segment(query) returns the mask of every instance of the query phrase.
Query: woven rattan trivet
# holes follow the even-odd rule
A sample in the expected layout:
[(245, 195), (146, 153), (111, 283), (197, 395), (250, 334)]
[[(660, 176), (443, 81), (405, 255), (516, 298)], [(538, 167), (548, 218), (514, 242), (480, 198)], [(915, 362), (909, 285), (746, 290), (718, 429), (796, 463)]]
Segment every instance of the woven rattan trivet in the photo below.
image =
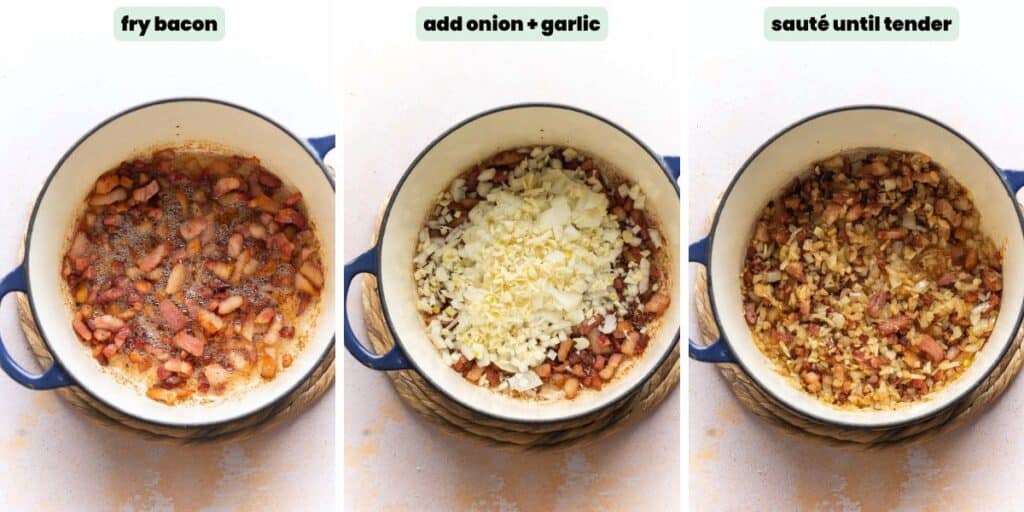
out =
[[(965, 423), (982, 411), (999, 397), (1020, 370), (1022, 361), (1021, 346), (1024, 333), (1024, 327), (1018, 333), (1010, 348), (985, 381), (966, 397), (950, 407), (923, 421), (895, 428), (867, 429), (841, 428), (825, 424), (803, 416), (770, 397), (736, 364), (718, 364), (718, 369), (740, 402), (756, 415), (788, 434), (810, 439), (832, 445), (864, 450), (882, 448), (919, 442), (952, 430)], [(706, 344), (718, 339), (719, 333), (709, 303), (707, 288), (706, 270), (702, 267), (697, 270), (696, 289), (697, 316), (702, 340)]]
[[(287, 395), (263, 409), (241, 419), (211, 427), (201, 428), (178, 428), (154, 424), (121, 414), (95, 399), (79, 387), (74, 385), (55, 390), (63, 399), (95, 423), (114, 430), (129, 432), (143, 438), (174, 444), (202, 444), (241, 440), (252, 436), (297, 415), (316, 401), (333, 384), (335, 352), (333, 345), (308, 378)], [(48, 368), (53, 360), (38, 331), (26, 295), (17, 293), (18, 321), (30, 348), (42, 368)], [(24, 243), (19, 250), (19, 259), (23, 258)]]
[[(606, 436), (641, 417), (661, 403), (679, 381), (679, 344), (641, 387), (613, 405), (589, 415), (568, 421), (542, 424), (522, 424), (490, 418), (470, 410), (449, 399), (413, 370), (387, 372), (400, 398), (419, 414), (449, 433), (488, 445), (514, 451), (535, 451), (560, 449), (588, 444)], [(376, 278), (364, 274), (362, 299), (366, 332), (376, 353), (384, 353), (395, 345), (382, 316)]]

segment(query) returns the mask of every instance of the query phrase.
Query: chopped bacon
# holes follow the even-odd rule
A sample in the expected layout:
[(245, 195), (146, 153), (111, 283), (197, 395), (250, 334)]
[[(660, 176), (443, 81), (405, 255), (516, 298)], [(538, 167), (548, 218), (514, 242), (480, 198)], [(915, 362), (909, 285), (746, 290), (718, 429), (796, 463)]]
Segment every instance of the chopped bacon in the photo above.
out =
[(795, 279), (799, 281), (804, 281), (805, 277), (802, 263), (795, 261), (788, 263), (785, 269), (786, 273), (793, 277)]
[(181, 311), (176, 304), (169, 299), (163, 299), (158, 306), (161, 314), (165, 322), (172, 331), (177, 332), (183, 330), (188, 326), (189, 320)]
[(744, 302), (744, 316), (747, 323), (752, 326), (754, 325), (757, 319), (757, 305), (752, 302)]
[(89, 268), (90, 263), (92, 258), (88, 256), (84, 256), (73, 259), (73, 265), (75, 272), (82, 272)]
[(76, 233), (76, 234), (73, 240), (72, 245), (68, 253), (68, 256), (73, 259), (79, 258), (87, 255), (90, 245), (89, 241), (84, 232), (80, 231)]
[(294, 209), (290, 208), (284, 208), (277, 212), (274, 218), (275, 221), (282, 224), (292, 224), (301, 229), (305, 228), (307, 225), (307, 220), (303, 215)]
[(1000, 291), (1002, 288), (1002, 276), (998, 273), (984, 268), (981, 273), (982, 282), (985, 288), (991, 291)]
[(587, 336), (594, 329), (599, 325), (603, 323), (603, 319), (599, 314), (588, 321), (582, 322), (578, 328), (579, 332), (585, 336)]
[(169, 405), (172, 405), (176, 403), (178, 399), (178, 392), (173, 390), (167, 389), (161, 387), (153, 386), (147, 390), (147, 396), (151, 399), (165, 403)]
[(621, 320), (617, 322), (617, 323), (613, 333), (613, 336), (618, 339), (622, 339), (626, 338), (628, 334), (634, 330), (633, 324), (627, 320)]
[(518, 164), (527, 157), (524, 153), (520, 153), (516, 151), (510, 150), (499, 153), (491, 159), (491, 163), (495, 166), (513, 166)]
[(97, 296), (97, 301), (101, 304), (103, 304), (115, 301), (125, 296), (127, 292), (123, 287), (114, 287), (100, 292)]
[(155, 270), (168, 252), (168, 246), (164, 243), (159, 243), (148, 253), (138, 260), (137, 264), (140, 270), (147, 273)]
[(275, 318), (276, 314), (275, 310), (271, 308), (263, 308), (258, 314), (255, 319), (255, 324), (268, 324)]
[(192, 364), (177, 358), (173, 358), (163, 363), (163, 368), (169, 372), (180, 373), (189, 376), (193, 373), (194, 369)]
[(826, 207), (823, 213), (822, 218), (823, 222), (829, 225), (834, 224), (842, 214), (842, 207), (839, 205), (833, 203), (829, 203)]
[(271, 173), (263, 171), (259, 171), (255, 173), (258, 177), (260, 184), (269, 188), (274, 189), (278, 188), (282, 185), (282, 181), (276, 176)]
[(172, 340), (174, 345), (197, 357), (202, 357), (205, 345), (205, 341), (189, 334), (184, 331), (179, 331)]
[(867, 311), (869, 316), (874, 317), (879, 317), (887, 304), (889, 296), (888, 297), (888, 292), (883, 290), (873, 293), (869, 299), (868, 307)]
[(230, 176), (218, 179), (214, 186), (213, 193), (215, 197), (221, 197), (228, 193), (241, 187), (242, 183), (238, 177)]
[(208, 334), (212, 334), (217, 332), (224, 328), (225, 322), (216, 314), (205, 309), (199, 309), (197, 312), (197, 318), (204, 331)]
[(238, 258), (242, 251), (243, 246), (244, 242), (244, 236), (238, 233), (234, 233), (228, 240), (228, 255), (233, 258)]
[(936, 213), (937, 213), (943, 218), (948, 221), (952, 221), (955, 217), (956, 213), (952, 205), (948, 199), (941, 198), (934, 205)]
[(918, 341), (918, 347), (929, 356), (933, 363), (937, 363), (944, 359), (946, 352), (936, 340), (930, 336), (925, 334)]
[(602, 355), (606, 355), (612, 353), (614, 350), (614, 346), (610, 338), (596, 329), (591, 331), (588, 337), (590, 340), (590, 348), (595, 354)]
[(286, 236), (283, 233), (279, 232), (271, 237), (270, 242), (270, 247), (275, 248), (279, 250), (283, 259), (290, 260), (293, 252), (295, 249), (295, 244), (288, 240)]
[(323, 287), (324, 282), (324, 277), (319, 267), (312, 262), (307, 260), (300, 266), (299, 271), (306, 278), (318, 289)]
[(889, 174), (890, 170), (884, 163), (875, 161), (860, 167), (860, 173), (866, 176), (881, 177)]
[(912, 319), (906, 316), (901, 316), (895, 318), (883, 320), (879, 322), (877, 327), (879, 331), (879, 333), (885, 336), (899, 332), (904, 330), (910, 326), (912, 322)]
[(108, 173), (97, 179), (94, 189), (95, 193), (100, 195), (108, 193), (119, 186), (120, 180), (116, 174)]
[(182, 289), (186, 275), (186, 269), (183, 263), (178, 263), (170, 270), (164, 292), (168, 294), (174, 294)]
[(91, 341), (92, 337), (92, 333), (87, 326), (83, 320), (76, 318), (72, 323), (75, 333), (85, 341)]
[(282, 208), (279, 204), (271, 198), (262, 194), (258, 194), (249, 201), (249, 206), (253, 207), (268, 213), (276, 213)]
[(133, 190), (132, 199), (140, 203), (145, 202), (157, 194), (160, 189), (159, 181), (153, 180), (146, 185)]
[(207, 380), (211, 386), (218, 386), (224, 384), (229, 380), (230, 374), (222, 365), (215, 363), (204, 366), (203, 373)]
[(195, 392), (222, 393), (236, 375), (259, 373), (268, 379), (294, 363), (291, 351), (302, 346), (283, 342), (297, 338), (304, 310), (313, 309), (326, 280), (317, 238), (305, 213), (303, 195), (260, 166), (254, 157), (203, 155), (166, 148), (148, 157), (124, 162), (93, 181), (58, 268), (76, 310), (71, 321), (73, 332), (100, 365), (113, 364), (119, 353), (126, 356), (116, 366), (137, 369), (148, 382), (148, 397), (173, 405)]
[(862, 217), (865, 211), (864, 207), (859, 204), (855, 204), (849, 208), (846, 214), (845, 219), (849, 221), (855, 221)]
[(659, 292), (652, 295), (645, 304), (644, 307), (645, 311), (652, 313), (661, 313), (669, 306), (671, 298), (666, 294)]
[(909, 234), (909, 229), (902, 227), (897, 228), (893, 228), (879, 231), (877, 235), (879, 240), (897, 240), (901, 239), (905, 237)]
[(295, 273), (295, 287), (297, 291), (303, 292), (309, 295), (315, 295), (317, 291), (317, 288), (313, 286), (307, 278), (301, 273)]
[(755, 235), (755, 239), (762, 242), (767, 242), (771, 240), (767, 224), (763, 222), (759, 222), (756, 226)]
[(122, 188), (117, 188), (107, 194), (95, 195), (91, 196), (88, 203), (92, 206), (105, 206), (122, 201), (128, 197), (127, 191)]
[(92, 320), (94, 329), (102, 329), (110, 331), (116, 331), (125, 326), (125, 322), (119, 318), (111, 315), (102, 315)]
[(126, 326), (117, 332), (114, 337), (114, 344), (119, 348), (121, 348), (127, 340), (130, 335), (130, 331)]
[(949, 272), (942, 275), (936, 282), (937, 285), (941, 287), (947, 286), (956, 282), (957, 282), (958, 278), (957, 274), (953, 272)]
[(204, 217), (196, 217), (181, 225), (179, 231), (183, 238), (187, 241), (197, 237), (209, 226), (209, 220)]
[(217, 309), (217, 313), (224, 315), (232, 313), (244, 304), (244, 298), (239, 295), (233, 295), (220, 302)]

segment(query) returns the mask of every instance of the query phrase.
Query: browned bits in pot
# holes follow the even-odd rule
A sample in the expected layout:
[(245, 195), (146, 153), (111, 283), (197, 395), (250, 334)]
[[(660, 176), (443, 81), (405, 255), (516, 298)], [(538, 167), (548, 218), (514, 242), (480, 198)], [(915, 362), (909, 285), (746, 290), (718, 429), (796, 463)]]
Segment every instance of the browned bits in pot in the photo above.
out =
[(882, 409), (921, 399), (959, 376), (984, 345), (995, 324), (1002, 285), (1002, 253), (980, 230), (980, 217), (967, 191), (923, 154), (857, 150), (816, 163), (764, 209), (754, 227), (742, 274), (743, 312), (758, 347), (802, 389), (829, 404), (858, 408)]
[(171, 149), (122, 164), (98, 178), (86, 201), (60, 271), (78, 308), (71, 327), (100, 363), (137, 374), (149, 384), (148, 397), (171, 405), (196, 393), (217, 395), (251, 378), (271, 379), (291, 364), (306, 340), (296, 332), (305, 320), (303, 313), (318, 304), (324, 278), (319, 242), (307, 215), (301, 194), (262, 167), (258, 159)]

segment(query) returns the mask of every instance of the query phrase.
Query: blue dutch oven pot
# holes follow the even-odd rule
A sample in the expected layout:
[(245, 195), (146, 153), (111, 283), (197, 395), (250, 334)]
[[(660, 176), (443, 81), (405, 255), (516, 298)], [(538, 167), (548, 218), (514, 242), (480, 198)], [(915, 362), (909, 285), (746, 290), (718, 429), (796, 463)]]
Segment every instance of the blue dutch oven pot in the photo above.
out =
[(375, 354), (358, 340), (345, 312), (345, 346), (354, 358), (372, 370), (415, 370), (451, 399), (482, 414), (515, 422), (552, 422), (578, 417), (606, 407), (635, 391), (647, 379), (677, 344), (679, 333), (678, 285), (672, 287), (672, 305), (663, 315), (663, 324), (636, 366), (598, 392), (582, 394), (575, 399), (542, 404), (515, 399), (471, 384), (445, 364), (428, 338), (415, 304), (416, 296), (412, 273), (417, 237), (436, 196), (467, 168), (502, 150), (531, 145), (569, 146), (600, 158), (630, 181), (638, 184), (647, 196), (647, 210), (655, 214), (669, 249), (672, 268), (679, 268), (679, 188), (679, 158), (658, 155), (620, 126), (591, 112), (563, 105), (538, 103), (506, 106), (475, 115), (450, 129), (428, 145), (405, 172), (386, 206), (375, 245), (344, 266), (345, 295), (357, 274), (372, 274), (378, 279), (378, 293), (388, 331), (397, 344), (385, 354)]
[[(24, 261), (0, 281), (0, 298), (14, 291), (26, 294), (41, 337), (55, 362), (39, 375), (23, 369), (0, 342), (0, 366), (13, 379), (29, 389), (43, 390), (75, 385), (103, 404), (121, 413), (157, 425), (191, 428), (229, 422), (263, 410), (301, 384), (333, 350), (334, 338), (333, 322), (334, 200), (334, 184), (321, 159), (335, 145), (334, 135), (301, 140), (269, 118), (249, 109), (221, 101), (201, 98), (179, 98), (152, 102), (121, 112), (100, 123), (72, 146), (48, 176), (34, 206), (27, 232)], [(318, 228), (324, 251), (326, 280), (318, 321), (309, 331), (308, 343), (289, 369), (271, 381), (255, 387), (236, 398), (206, 404), (186, 402), (171, 407), (145, 397), (144, 390), (118, 382), (98, 364), (72, 330), (73, 311), (60, 276), (61, 264), (79, 209), (99, 175), (146, 148), (184, 145), (205, 149), (218, 149), (256, 156), (275, 173), (303, 192), (312, 221)]]

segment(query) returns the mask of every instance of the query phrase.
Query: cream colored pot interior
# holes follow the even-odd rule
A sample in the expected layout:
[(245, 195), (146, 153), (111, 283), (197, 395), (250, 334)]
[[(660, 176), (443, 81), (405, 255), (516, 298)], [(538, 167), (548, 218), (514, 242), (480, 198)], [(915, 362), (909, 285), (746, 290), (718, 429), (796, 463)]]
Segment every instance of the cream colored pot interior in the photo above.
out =
[[(203, 100), (184, 100), (153, 104), (121, 115), (86, 137), (63, 161), (42, 193), (31, 229), (27, 258), (31, 295), (38, 321), (52, 350), (72, 376), (93, 394), (115, 408), (148, 421), (173, 425), (215, 424), (251, 413), (273, 402), (295, 386), (314, 368), (333, 342), (334, 278), (334, 192), (321, 168), (300, 142), (269, 121), (239, 108)], [(259, 157), (264, 166), (302, 191), (323, 245), (326, 278), (319, 318), (309, 329), (309, 341), (290, 367), (271, 381), (254, 387), (247, 392), (208, 404), (180, 404), (172, 407), (148, 399), (136, 389), (118, 382), (93, 359), (71, 329), (72, 315), (61, 286), (61, 259), (76, 211), (99, 175), (126, 159), (155, 146), (191, 143), (208, 143), (239, 154)]]
[[(501, 110), (481, 116), (457, 128), (435, 144), (418, 162), (397, 191), (384, 224), (381, 251), (381, 288), (391, 326), (409, 357), (427, 378), (449, 394), (473, 408), (498, 417), (529, 421), (553, 420), (586, 413), (615, 401), (651, 372), (677, 339), (679, 326), (678, 270), (679, 266), (679, 198), (669, 179), (653, 156), (629, 136), (603, 120), (569, 109), (544, 106), (530, 106)], [(671, 254), (671, 267), (674, 271), (671, 308), (665, 312), (663, 325), (636, 367), (598, 392), (588, 392), (571, 401), (561, 400), (548, 403), (528, 402), (511, 398), (471, 384), (444, 364), (425, 334), (423, 324), (415, 307), (415, 290), (412, 275), (412, 264), (418, 232), (437, 196), (459, 174), (498, 151), (527, 145), (562, 145), (576, 148), (604, 160), (628, 179), (639, 184), (648, 197), (647, 206), (660, 220)]]
[[(1023, 266), (1016, 264), (1024, 255), (1024, 241), (1016, 208), (1000, 178), (982, 156), (960, 137), (937, 123), (910, 113), (878, 108), (864, 108), (834, 112), (811, 119), (785, 132), (751, 160), (724, 200), (713, 235), (710, 260), (714, 304), (719, 325), (734, 354), (753, 377), (774, 395), (801, 412), (830, 421), (861, 426), (877, 426), (920, 418), (936, 411), (957, 398), (979, 381), (997, 361), (1009, 342), (1024, 299)], [(1005, 245), (1004, 288), (999, 317), (991, 338), (964, 375), (928, 400), (892, 411), (847, 411), (827, 406), (799, 390), (769, 366), (769, 361), (756, 347), (743, 316), (739, 279), (746, 249), (758, 214), (764, 205), (813, 162), (843, 150), (862, 147), (885, 148), (921, 152), (929, 155), (970, 191), (982, 217), (982, 230), (997, 243)]]

